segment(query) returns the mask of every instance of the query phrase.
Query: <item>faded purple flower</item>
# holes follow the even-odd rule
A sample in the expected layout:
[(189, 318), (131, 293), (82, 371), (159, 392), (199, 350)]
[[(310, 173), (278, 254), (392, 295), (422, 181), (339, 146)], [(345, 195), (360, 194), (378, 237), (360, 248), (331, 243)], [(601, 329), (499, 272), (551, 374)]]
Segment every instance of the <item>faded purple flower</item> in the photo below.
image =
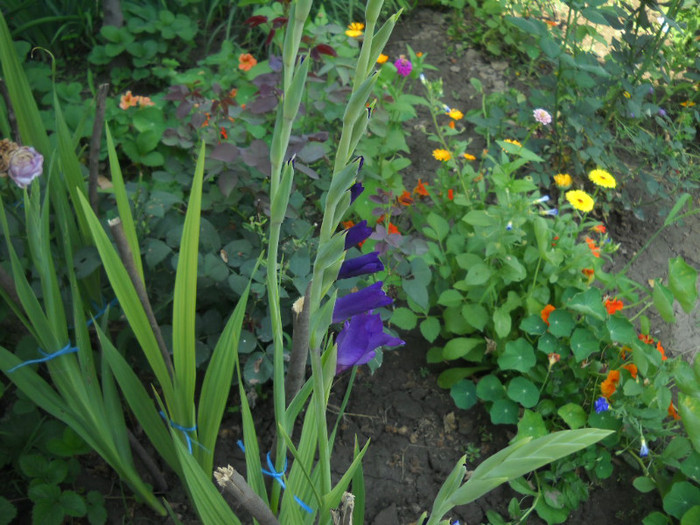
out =
[(43, 168), (43, 156), (36, 151), (33, 147), (22, 146), (13, 151), (9, 159), (8, 173), (10, 177), (20, 188), (24, 189), (28, 187), (34, 179), (42, 174)]
[(359, 182), (357, 182), (351, 186), (349, 192), (350, 190), (351, 196), (351, 203), (355, 201), (364, 190), (364, 186)]
[(595, 405), (594, 404), (596, 413), (600, 413), (603, 412), (608, 411), (610, 407), (608, 402), (606, 398), (601, 396), (596, 400)]
[(358, 257), (345, 260), (339, 270), (338, 279), (343, 279), (368, 274), (372, 274), (384, 270), (384, 266), (378, 257), (379, 253), (378, 250)]
[(658, 111), (658, 115), (661, 117), (665, 117), (667, 116), (667, 112), (662, 108), (661, 107)]
[(364, 220), (359, 223), (351, 227), (346, 230), (345, 245), (345, 250), (347, 250), (369, 238), (372, 233), (372, 228), (367, 226), (367, 221)]
[(354, 366), (365, 364), (375, 357), (377, 348), (384, 346), (397, 346), (405, 344), (403, 340), (394, 337), (384, 332), (384, 328), (379, 314), (364, 313), (355, 316), (344, 323), (344, 327), (337, 337), (337, 356), (336, 375)]
[(395, 62), (394, 64), (396, 68), (399, 75), (406, 77), (411, 73), (412, 69), (412, 63), (407, 59), (403, 56), (400, 56)]
[(371, 285), (356, 292), (341, 297), (336, 300), (332, 321), (334, 323), (340, 322), (359, 314), (365, 313), (376, 308), (390, 305), (394, 300), (387, 296), (382, 289), (383, 282), (379, 281)]
[(548, 125), (552, 122), (552, 118), (550, 114), (545, 110), (541, 108), (538, 108), (533, 111), (533, 116), (536, 121), (543, 125)]

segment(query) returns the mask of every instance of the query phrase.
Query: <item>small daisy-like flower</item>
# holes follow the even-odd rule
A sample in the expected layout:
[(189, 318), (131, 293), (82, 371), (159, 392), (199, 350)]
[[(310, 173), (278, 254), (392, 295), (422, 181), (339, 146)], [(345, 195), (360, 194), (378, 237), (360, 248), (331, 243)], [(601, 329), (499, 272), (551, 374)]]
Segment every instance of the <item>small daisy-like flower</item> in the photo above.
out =
[(667, 112), (662, 108), (661, 107), (658, 111), (658, 116), (663, 118), (667, 116)]
[(640, 449), (640, 454), (639, 452), (640, 457), (647, 457), (649, 453), (649, 449), (647, 445), (646, 440), (642, 437)]
[(354, 22), (350, 24), (349, 23), (348, 28), (345, 32), (346, 36), (353, 38), (357, 38), (363, 35), (363, 30), (365, 26), (364, 23)]
[(549, 326), (549, 317), (551, 313), (552, 312), (556, 309), (553, 305), (549, 304), (547, 304), (541, 311), (541, 317), (544, 322)]
[(416, 52), (416, 56), (417, 58), (421, 58), (423, 55), (423, 53), (421, 52)]
[(451, 118), (455, 120), (459, 120), (463, 118), (463, 114), (460, 110), (452, 108), (447, 113), (447, 115)]
[(621, 311), (624, 307), (624, 303), (620, 300), (616, 298), (612, 299), (608, 298), (605, 301), (605, 307), (609, 315), (614, 315), (617, 311)]
[(519, 141), (510, 139), (504, 139), (504, 142), (520, 147), (522, 147), (522, 145)]
[(475, 156), (468, 153), (464, 153), (463, 156), (466, 160), (471, 161), (475, 161), (476, 159), (476, 157)]
[(433, 152), (433, 157), (437, 160), (444, 162), (445, 162), (449, 161), (452, 157), (451, 153), (447, 150), (443, 149), (435, 149)]
[(412, 69), (412, 64), (406, 57), (402, 55), (394, 62), (394, 66), (395, 66), (399, 75), (406, 77), (411, 73)]
[(589, 174), (589, 179), (595, 184), (601, 187), (610, 188), (616, 188), (616, 180), (610, 173), (605, 170), (599, 169), (593, 169)]
[(623, 94), (624, 97), (628, 99), (631, 98), (631, 94), (627, 91), (624, 91)]
[(571, 190), (565, 193), (566, 198), (571, 205), (576, 209), (583, 212), (591, 212), (594, 206), (594, 201), (592, 197), (585, 192), (581, 190)]
[(538, 108), (533, 111), (533, 116), (536, 121), (543, 125), (547, 126), (552, 122), (552, 118), (550, 114), (545, 110), (541, 108)]
[(377, 63), (380, 64), (384, 64), (388, 59), (389, 58), (388, 55), (382, 54), (380, 54), (377, 60)]
[(569, 188), (572, 184), (572, 179), (570, 175), (565, 173), (562, 173), (554, 175), (554, 181), (557, 187), (564, 189)]
[(596, 400), (595, 405), (595, 409), (596, 413), (601, 413), (609, 410), (610, 406), (607, 399), (606, 398), (601, 396)]

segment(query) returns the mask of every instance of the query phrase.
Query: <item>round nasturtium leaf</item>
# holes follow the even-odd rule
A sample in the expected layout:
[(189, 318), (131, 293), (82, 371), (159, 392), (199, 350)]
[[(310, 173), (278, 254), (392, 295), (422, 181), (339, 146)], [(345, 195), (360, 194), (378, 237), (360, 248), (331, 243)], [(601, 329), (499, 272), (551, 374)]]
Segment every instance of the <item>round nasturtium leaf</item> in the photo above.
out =
[(490, 410), (491, 420), (493, 424), (510, 424), (515, 425), (518, 421), (518, 417), (519, 409), (517, 404), (510, 400), (506, 399), (501, 399), (494, 402)]
[(526, 409), (522, 417), (518, 423), (518, 430), (517, 439), (529, 437), (533, 439), (547, 435), (548, 431), (542, 417), (539, 413)]
[(551, 334), (557, 337), (569, 337), (576, 323), (572, 315), (568, 311), (561, 309), (556, 309), (550, 313), (548, 320), (549, 322), (549, 327), (548, 329)]
[(536, 363), (535, 353), (533, 347), (523, 338), (519, 338), (506, 344), (504, 353), (498, 359), (498, 364), (501, 369), (506, 370), (516, 370), (522, 372), (526, 372), (532, 368)]
[(536, 385), (529, 380), (523, 377), (514, 377), (509, 383), (507, 389), (507, 394), (509, 398), (526, 408), (531, 408), (535, 406), (539, 400), (539, 391)]
[(466, 379), (462, 379), (451, 387), (450, 394), (454, 401), (457, 407), (465, 410), (470, 408), (475, 405), (477, 401), (476, 386), (473, 381)]
[(670, 490), (663, 498), (663, 510), (679, 520), (690, 508), (700, 504), (700, 489), (689, 482), (679, 482), (673, 484)]
[(479, 398), (486, 401), (494, 401), (504, 398), (505, 390), (499, 379), (493, 375), (487, 375), (480, 379), (477, 385), (476, 393)]
[(581, 362), (599, 349), (599, 342), (592, 332), (585, 328), (577, 328), (573, 333), (571, 339), (571, 348), (575, 357), (577, 362)]
[(557, 413), (566, 423), (572, 429), (580, 428), (585, 425), (587, 419), (587, 415), (581, 406), (574, 403), (567, 403), (560, 408)]

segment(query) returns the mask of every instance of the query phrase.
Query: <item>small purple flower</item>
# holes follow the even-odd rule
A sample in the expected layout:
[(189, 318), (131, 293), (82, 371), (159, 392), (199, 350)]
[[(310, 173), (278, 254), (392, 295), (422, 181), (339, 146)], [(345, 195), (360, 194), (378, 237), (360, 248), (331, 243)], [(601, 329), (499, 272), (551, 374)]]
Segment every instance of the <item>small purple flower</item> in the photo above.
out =
[(552, 118), (550, 114), (545, 110), (541, 108), (538, 108), (533, 111), (533, 116), (536, 121), (543, 125), (547, 126), (552, 122)]
[(367, 226), (367, 221), (364, 220), (346, 230), (345, 245), (345, 250), (347, 250), (369, 238), (372, 233), (372, 228)]
[(511, 231), (513, 229), (513, 225), (512, 221), (508, 221), (507, 226), (506, 224), (506, 229), (507, 231)]
[(22, 146), (13, 151), (9, 159), (8, 173), (11, 179), (22, 189), (27, 188), (35, 178), (41, 175), (43, 171), (43, 156), (36, 151), (33, 147)]
[(596, 413), (600, 413), (603, 412), (608, 411), (610, 407), (608, 402), (606, 398), (601, 396), (596, 400), (595, 405), (595, 409)]
[(354, 366), (365, 364), (375, 357), (377, 348), (384, 346), (398, 346), (406, 343), (402, 340), (385, 333), (380, 314), (363, 313), (355, 316), (344, 323), (344, 327), (337, 337), (337, 358), (336, 375)]
[(350, 294), (341, 297), (336, 300), (332, 321), (334, 324), (374, 309), (390, 305), (394, 300), (386, 295), (382, 289), (383, 282), (379, 281), (372, 285)]
[(351, 194), (351, 203), (355, 201), (364, 190), (364, 186), (359, 182), (357, 182), (351, 186), (349, 190)]
[(396, 68), (399, 75), (406, 77), (411, 73), (412, 69), (412, 63), (407, 59), (403, 56), (400, 56), (395, 62), (394, 64)]
[(665, 117), (667, 116), (667, 112), (662, 108), (661, 107), (658, 111), (658, 115), (661, 117)]
[(633, 112), (630, 113), (630, 118), (635, 118), (635, 113)]
[(368, 274), (372, 274), (384, 270), (384, 266), (378, 257), (379, 251), (375, 251), (358, 257), (344, 260), (338, 275), (338, 279), (343, 279)]
[(649, 453), (649, 449), (647, 445), (646, 440), (642, 438), (640, 450), (640, 454), (639, 452), (640, 457), (647, 457)]
[(650, 86), (648, 91), (649, 95), (653, 95), (654, 93), (654, 88), (651, 86)]

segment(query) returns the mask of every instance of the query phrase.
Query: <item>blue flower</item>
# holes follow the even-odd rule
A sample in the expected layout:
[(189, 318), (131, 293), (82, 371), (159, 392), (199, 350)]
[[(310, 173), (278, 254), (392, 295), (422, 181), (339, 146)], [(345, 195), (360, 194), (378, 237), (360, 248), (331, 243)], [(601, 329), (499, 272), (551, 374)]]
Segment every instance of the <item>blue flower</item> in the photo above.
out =
[(647, 457), (649, 453), (649, 449), (647, 445), (646, 440), (642, 438), (640, 450), (640, 454), (639, 452), (640, 457)]
[(551, 209), (540, 211), (540, 214), (544, 216), (557, 216), (558, 214), (559, 213), (557, 208), (552, 208), (554, 209)]
[(358, 257), (345, 260), (339, 270), (338, 279), (343, 279), (362, 275), (375, 273), (384, 270), (384, 266), (378, 257), (379, 253), (378, 250)]
[(341, 297), (336, 300), (332, 321), (335, 323), (343, 321), (359, 314), (365, 313), (376, 308), (390, 305), (394, 300), (387, 296), (382, 289), (383, 282), (379, 281), (372, 285), (353, 293)]
[(545, 195), (533, 201), (533, 204), (539, 204), (547, 202), (550, 200), (550, 196), (546, 195)]
[(366, 225), (368, 221), (364, 220), (359, 223), (346, 230), (345, 245), (345, 250), (347, 250), (367, 239), (372, 233), (372, 229)]
[[(359, 182), (357, 182), (351, 186), (349, 190), (351, 194), (351, 203), (355, 201), (364, 190), (364, 186)], [(360, 166), (363, 163), (361, 162)]]
[(508, 221), (507, 226), (506, 224), (506, 229), (507, 231), (511, 231), (513, 229), (513, 225), (512, 221)]
[(596, 400), (595, 405), (595, 409), (596, 413), (600, 413), (603, 412), (608, 411), (610, 407), (608, 402), (606, 398), (601, 396)]
[(365, 364), (375, 357), (377, 348), (384, 346), (397, 346), (405, 344), (403, 340), (394, 337), (384, 332), (384, 328), (379, 314), (364, 313), (355, 316), (344, 323), (344, 327), (337, 337), (337, 356), (336, 375), (354, 366)]

